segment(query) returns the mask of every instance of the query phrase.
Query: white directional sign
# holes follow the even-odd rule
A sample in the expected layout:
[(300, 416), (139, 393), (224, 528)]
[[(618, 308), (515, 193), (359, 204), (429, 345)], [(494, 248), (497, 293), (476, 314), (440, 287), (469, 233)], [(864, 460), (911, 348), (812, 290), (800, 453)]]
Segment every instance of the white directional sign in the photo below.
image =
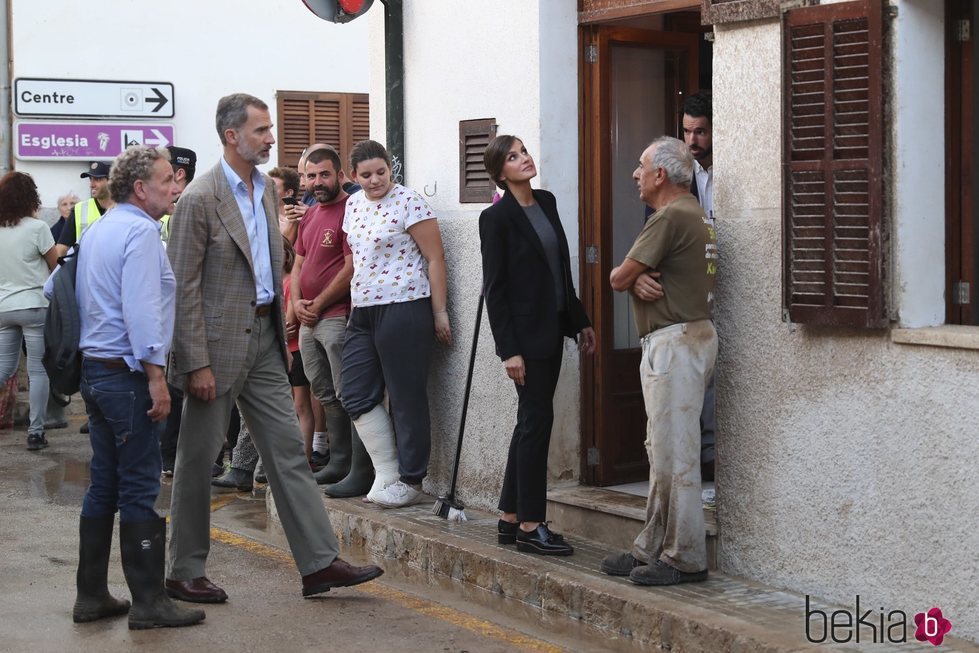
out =
[(142, 82), (17, 78), (15, 82), (14, 109), (16, 114), (23, 117), (47, 117), (54, 116), (75, 117), (106, 117), (143, 119), (148, 118), (172, 118), (174, 114), (174, 89), (172, 84), (167, 82)]

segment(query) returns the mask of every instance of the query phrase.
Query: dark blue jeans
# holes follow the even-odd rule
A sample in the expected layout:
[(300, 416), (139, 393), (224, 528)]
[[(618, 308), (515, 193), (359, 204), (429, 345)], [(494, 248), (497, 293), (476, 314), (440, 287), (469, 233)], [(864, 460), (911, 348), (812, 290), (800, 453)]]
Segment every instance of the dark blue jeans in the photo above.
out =
[(146, 413), (152, 405), (146, 376), (123, 367), (115, 367), (85, 359), (82, 366), (81, 391), (89, 417), (90, 439), (93, 453), (90, 468), (90, 485), (85, 495), (82, 510), (82, 517), (109, 517), (119, 510), (121, 522), (146, 521), (159, 518), (153, 506), (159, 493), (161, 467), (160, 438), (165, 422), (152, 422)]

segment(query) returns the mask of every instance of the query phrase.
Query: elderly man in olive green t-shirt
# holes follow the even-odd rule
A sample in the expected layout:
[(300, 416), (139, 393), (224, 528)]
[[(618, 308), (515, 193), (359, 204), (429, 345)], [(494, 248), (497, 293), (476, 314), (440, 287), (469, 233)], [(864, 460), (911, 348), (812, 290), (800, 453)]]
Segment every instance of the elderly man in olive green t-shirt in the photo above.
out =
[[(666, 585), (707, 580), (705, 533), (701, 497), (700, 454), (700, 415), (706, 386), (713, 373), (717, 350), (717, 338), (709, 311), (717, 265), (715, 230), (698, 201), (689, 193), (693, 171), (693, 158), (683, 141), (663, 136), (646, 149), (634, 174), (643, 201), (660, 209), (648, 220), (623, 262), (610, 273), (613, 290), (630, 292), (642, 349), (640, 373), (648, 421), (646, 446), (650, 461), (650, 483), (645, 526), (630, 552), (607, 555), (601, 566), (606, 574), (626, 576), (639, 585)], [(645, 284), (636, 283), (652, 271), (658, 272), (663, 296), (650, 295)]]

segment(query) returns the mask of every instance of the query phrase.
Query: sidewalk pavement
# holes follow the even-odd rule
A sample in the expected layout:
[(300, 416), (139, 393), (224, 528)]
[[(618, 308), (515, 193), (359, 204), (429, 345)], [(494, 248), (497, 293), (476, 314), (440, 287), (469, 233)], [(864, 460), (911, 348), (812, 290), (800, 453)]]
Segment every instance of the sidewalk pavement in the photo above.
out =
[[(425, 502), (404, 509), (386, 510), (358, 499), (324, 499), (337, 537), (346, 546), (361, 550), (391, 573), (413, 582), (444, 586), (449, 581), (518, 601), (546, 618), (568, 618), (613, 639), (661, 650), (746, 653), (792, 653), (800, 651), (894, 651), (898, 653), (922, 653), (936, 650), (931, 644), (914, 640), (913, 615), (908, 616), (907, 644), (868, 643), (870, 629), (863, 629), (860, 644), (809, 643), (806, 636), (805, 596), (712, 571), (707, 582), (658, 588), (638, 587), (624, 578), (614, 578), (601, 573), (598, 565), (608, 550), (596, 543), (569, 536), (576, 554), (563, 558), (521, 553), (496, 543), (497, 515), (466, 508), (466, 523), (449, 522), (431, 513), (435, 499), (427, 497)], [(947, 638), (941, 648), (942, 652), (979, 653), (979, 645)], [(270, 491), (267, 504), (271, 521), (279, 522)], [(812, 637), (819, 638), (824, 633), (818, 620), (813, 624)], [(820, 601), (820, 608), (828, 612), (838, 608)]]

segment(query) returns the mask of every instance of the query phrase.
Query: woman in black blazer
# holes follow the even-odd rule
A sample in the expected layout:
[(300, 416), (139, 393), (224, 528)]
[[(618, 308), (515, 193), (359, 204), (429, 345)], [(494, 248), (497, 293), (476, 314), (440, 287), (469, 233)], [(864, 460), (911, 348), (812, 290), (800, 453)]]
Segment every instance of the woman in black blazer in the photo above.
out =
[(518, 550), (546, 555), (571, 555), (574, 549), (559, 535), (550, 531), (545, 523), (547, 458), (553, 419), (553, 398), (563, 358), (563, 338), (580, 335), (580, 351), (589, 354), (595, 350), (595, 334), (573, 287), (568, 244), (558, 215), (555, 197), (547, 191), (531, 189), (530, 181), (538, 174), (533, 160), (520, 139), (508, 135), (495, 137), (484, 152), (484, 164), (493, 181), (505, 192), (500, 201), (482, 212), (479, 220), (485, 301), (498, 356), (502, 359), (508, 377), (514, 381), (518, 395), (517, 423), (512, 436), (499, 506), (503, 514), (498, 526), (498, 541), (502, 544), (516, 544)]

